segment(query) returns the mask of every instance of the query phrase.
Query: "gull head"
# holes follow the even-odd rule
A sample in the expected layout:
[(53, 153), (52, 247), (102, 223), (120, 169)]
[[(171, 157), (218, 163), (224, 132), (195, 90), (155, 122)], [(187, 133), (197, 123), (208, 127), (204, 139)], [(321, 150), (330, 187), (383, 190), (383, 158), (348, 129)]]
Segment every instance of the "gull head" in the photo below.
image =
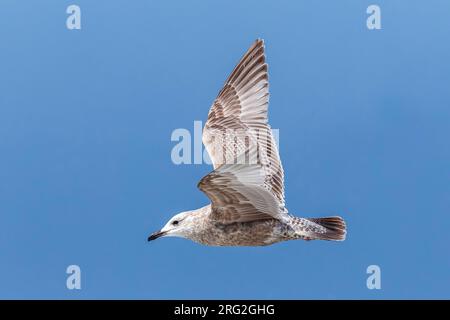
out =
[(170, 219), (161, 230), (157, 231), (153, 233), (148, 237), (148, 241), (155, 240), (162, 237), (176, 237), (189, 238), (195, 232), (195, 228), (197, 224), (195, 221), (197, 215), (196, 215), (194, 211), (185, 211), (177, 214)]

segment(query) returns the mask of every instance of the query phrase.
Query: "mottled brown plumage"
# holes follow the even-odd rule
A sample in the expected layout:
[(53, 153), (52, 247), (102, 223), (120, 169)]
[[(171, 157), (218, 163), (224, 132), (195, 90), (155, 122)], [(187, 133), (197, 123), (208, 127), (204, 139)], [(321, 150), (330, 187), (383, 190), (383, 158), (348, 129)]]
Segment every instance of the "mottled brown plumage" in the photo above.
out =
[(284, 173), (275, 141), (268, 120), (269, 82), (263, 40), (257, 40), (245, 54), (229, 76), (211, 107), (203, 132), (202, 139), (213, 163), (214, 170), (199, 181), (198, 187), (211, 199), (211, 204), (199, 209), (180, 213), (176, 215), (159, 231), (150, 236), (149, 241), (164, 236), (175, 236), (187, 238), (205, 245), (228, 246), (261, 246), (292, 239), (303, 239), (344, 240), (346, 233), (345, 222), (339, 217), (315, 218), (299, 218), (289, 215), (285, 206), (284, 191)]

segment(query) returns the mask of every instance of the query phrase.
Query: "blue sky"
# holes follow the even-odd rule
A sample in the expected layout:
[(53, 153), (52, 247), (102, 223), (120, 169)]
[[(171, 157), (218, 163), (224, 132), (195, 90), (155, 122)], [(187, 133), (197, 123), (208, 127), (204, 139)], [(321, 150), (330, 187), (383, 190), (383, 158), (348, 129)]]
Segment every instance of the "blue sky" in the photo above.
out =
[[(450, 42), (449, 1), (377, 1), (382, 13), (382, 30), (369, 31), (366, 27), (368, 1), (248, 1), (232, 4), (228, 1), (48, 1), (33, 2), (5, 0), (0, 3), (0, 298), (126, 298), (286, 298), (290, 299), (331, 298), (450, 298), (450, 164)], [(205, 205), (209, 200), (196, 187), (198, 180), (212, 169), (207, 165), (174, 165), (170, 159), (172, 131), (177, 128), (193, 129), (193, 120), (205, 120), (210, 105), (233, 66), (257, 37), (265, 38), (271, 85), (270, 124), (280, 130), (280, 152), (286, 174), (286, 201), (291, 213), (301, 216), (343, 215), (348, 224), (348, 239), (343, 243), (291, 241), (261, 248), (218, 248), (202, 246), (183, 239), (163, 239), (148, 244), (146, 238), (175, 213)], [(66, 29), (66, 7), (72, 3), (82, 7), (82, 30)], [(74, 263), (82, 269), (82, 290), (67, 290), (65, 268)], [(366, 289), (366, 267), (373, 264), (380, 265), (382, 290)]]

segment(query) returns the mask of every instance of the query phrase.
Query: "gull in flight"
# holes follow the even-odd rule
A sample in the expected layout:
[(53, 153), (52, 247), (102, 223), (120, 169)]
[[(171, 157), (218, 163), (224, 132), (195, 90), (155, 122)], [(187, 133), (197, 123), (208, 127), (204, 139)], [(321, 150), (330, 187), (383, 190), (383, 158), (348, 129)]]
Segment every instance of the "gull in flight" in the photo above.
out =
[(300, 218), (289, 214), (284, 201), (284, 174), (277, 147), (268, 122), (268, 106), (269, 98), (268, 67), (266, 63), (264, 42), (258, 38), (241, 59), (228, 78), (211, 107), (203, 131), (202, 140), (214, 165), (214, 170), (200, 180), (197, 187), (207, 195), (211, 203), (199, 209), (178, 213), (168, 221), (162, 229), (150, 235), (148, 239), (150, 241), (163, 237), (183, 237), (204, 245), (221, 246), (264, 246), (282, 241), (298, 239), (309, 240), (326, 240), (343, 241), (346, 235), (346, 226), (344, 220), (338, 216), (318, 218)]

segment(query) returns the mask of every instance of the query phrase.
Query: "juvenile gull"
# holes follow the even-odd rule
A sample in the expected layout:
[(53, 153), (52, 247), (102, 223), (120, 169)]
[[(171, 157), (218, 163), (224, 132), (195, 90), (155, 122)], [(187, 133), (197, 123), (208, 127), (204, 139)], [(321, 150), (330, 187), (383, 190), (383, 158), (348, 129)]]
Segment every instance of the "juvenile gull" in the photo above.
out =
[(203, 132), (202, 140), (212, 161), (214, 170), (199, 181), (198, 186), (211, 200), (211, 204), (195, 210), (182, 212), (171, 218), (163, 228), (149, 236), (148, 241), (167, 236), (183, 237), (205, 245), (220, 246), (263, 246), (282, 241), (298, 239), (309, 240), (328, 240), (343, 241), (346, 235), (346, 226), (344, 220), (337, 216), (318, 218), (301, 218), (290, 215), (285, 205), (284, 194), (284, 174), (278, 151), (268, 120), (269, 87), (263, 40), (257, 39), (234, 69), (212, 105)]

